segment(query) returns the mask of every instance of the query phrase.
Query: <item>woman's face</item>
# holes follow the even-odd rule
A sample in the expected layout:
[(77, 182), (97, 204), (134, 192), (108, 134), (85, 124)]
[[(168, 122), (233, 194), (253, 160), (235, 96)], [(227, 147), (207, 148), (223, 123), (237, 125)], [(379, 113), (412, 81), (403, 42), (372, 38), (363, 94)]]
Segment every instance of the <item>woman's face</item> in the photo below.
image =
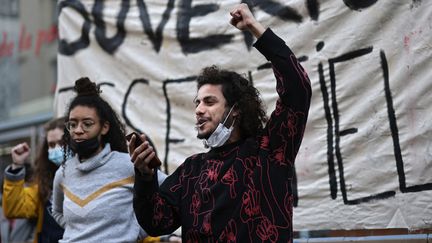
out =
[(76, 106), (70, 111), (69, 116), (69, 130), (71, 138), (76, 142), (82, 142), (82, 141), (96, 137), (98, 137), (100, 141), (102, 135), (105, 135), (109, 130), (109, 123), (105, 121), (102, 125), (98, 115), (95, 108), (84, 106)]

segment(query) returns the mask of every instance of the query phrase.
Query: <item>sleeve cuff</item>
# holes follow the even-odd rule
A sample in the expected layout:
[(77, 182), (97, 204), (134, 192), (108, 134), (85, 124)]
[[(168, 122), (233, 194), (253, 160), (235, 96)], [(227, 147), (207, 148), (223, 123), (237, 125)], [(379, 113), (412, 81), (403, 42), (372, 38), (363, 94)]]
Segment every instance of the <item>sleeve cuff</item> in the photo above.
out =
[(144, 179), (144, 178), (139, 171), (135, 168), (135, 177), (134, 190), (136, 195), (139, 196), (151, 196), (157, 191), (158, 185), (158, 178), (157, 174), (159, 173), (154, 173), (152, 180), (148, 181)]
[(283, 49), (287, 47), (287, 46), (284, 41), (279, 37), (269, 28), (267, 28), (260, 38), (259, 37), (253, 46), (261, 53), (265, 56), (265, 58), (270, 61), (274, 58), (271, 57), (278, 55), (280, 55), (285, 56), (286, 52), (281, 50)]
[(19, 168), (13, 170), (11, 166), (12, 165), (10, 165), (6, 167), (4, 175), (6, 179), (7, 179), (10, 181), (17, 181), (24, 180), (25, 176), (25, 167)]

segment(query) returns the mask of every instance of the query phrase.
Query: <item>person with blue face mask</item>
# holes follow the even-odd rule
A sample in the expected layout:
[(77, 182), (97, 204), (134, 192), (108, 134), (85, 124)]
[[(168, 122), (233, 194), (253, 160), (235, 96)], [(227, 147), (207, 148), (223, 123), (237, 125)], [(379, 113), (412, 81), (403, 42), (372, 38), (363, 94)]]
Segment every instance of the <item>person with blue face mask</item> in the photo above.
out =
[(31, 150), (30, 146), (26, 143), (22, 143), (15, 146), (11, 151), (13, 163), (5, 169), (4, 180), (2, 205), (4, 213), (7, 218), (22, 218), (37, 219), (36, 231), (35, 233), (34, 242), (57, 242), (62, 237), (64, 230), (55, 221), (51, 215), (50, 211), (52, 203), (52, 185), (55, 173), (58, 168), (63, 161), (69, 158), (69, 152), (65, 153), (61, 146), (64, 132), (64, 118), (59, 118), (49, 121), (45, 126), (45, 130), (46, 136), (38, 152), (37, 158), (34, 163), (35, 171), (28, 186), (23, 182), (26, 174), (25, 161), (29, 158)]
[(56, 165), (59, 167), (64, 160), (65, 156), (66, 153), (66, 158), (68, 158), (71, 156), (71, 152), (65, 153), (63, 148), (59, 145), (57, 145), (53, 148), (49, 148), (48, 151), (48, 159)]
[(311, 86), (308, 76), (289, 47), (271, 29), (263, 27), (255, 18), (246, 4), (239, 4), (230, 12), (232, 25), (243, 31), (248, 31), (257, 38), (254, 46), (270, 62), (274, 72), (277, 97), (276, 105), (268, 120), (258, 91), (248, 79), (235, 72), (212, 66), (203, 69), (197, 80), (197, 93), (194, 99), (197, 137), (203, 140), (209, 151), (189, 156), (159, 187), (156, 182), (158, 175), (149, 163), (156, 156), (152, 146), (145, 142), (135, 148), (134, 139), (144, 140), (145, 136), (130, 139), (129, 150), (136, 170), (134, 202), (134, 210), (140, 224), (150, 235), (167, 234), (181, 227), (182, 231), (182, 241), (187, 242), (292, 242), (293, 238), (292, 218), (294, 201), (292, 184), (294, 173), (294, 162), (302, 140), (307, 120), (311, 97)]

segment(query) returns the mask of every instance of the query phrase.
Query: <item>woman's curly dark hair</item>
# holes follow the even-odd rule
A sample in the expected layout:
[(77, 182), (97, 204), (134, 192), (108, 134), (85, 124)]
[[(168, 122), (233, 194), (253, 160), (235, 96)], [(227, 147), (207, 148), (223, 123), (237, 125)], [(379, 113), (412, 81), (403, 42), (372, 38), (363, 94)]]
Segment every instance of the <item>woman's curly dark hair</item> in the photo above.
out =
[[(101, 93), (100, 88), (96, 84), (86, 77), (84, 77), (76, 80), (74, 89), (77, 94), (77, 96), (72, 100), (66, 113), (66, 121), (68, 121), (71, 110), (78, 106), (83, 106), (95, 109), (100, 120), (100, 123), (108, 122), (110, 127), (108, 133), (102, 136), (102, 144), (110, 143), (111, 149), (115, 151), (128, 153), (125, 137), (125, 128), (115, 111), (112, 108), (99, 94)], [(65, 127), (64, 137), (63, 135), (64, 146), (70, 145), (71, 136)]]
[(53, 181), (56, 171), (58, 167), (53, 162), (49, 161), (48, 156), (48, 152), (49, 146), (47, 140), (47, 134), (49, 131), (57, 129), (64, 130), (64, 126), (65, 118), (57, 118), (46, 123), (44, 127), (45, 133), (45, 137), (43, 138), (43, 142), (38, 152), (35, 162), (35, 172), (32, 177), (32, 182), (37, 183), (38, 187), (39, 197), (43, 206), (47, 201), (51, 194)]
[(257, 135), (259, 130), (263, 128), (263, 125), (267, 122), (267, 118), (263, 102), (261, 100), (259, 91), (247, 79), (235, 72), (221, 69), (216, 66), (211, 66), (203, 69), (197, 80), (197, 87), (198, 89), (205, 84), (222, 85), (222, 92), (227, 102), (225, 107), (232, 107), (235, 103), (239, 111), (239, 127), (242, 138), (245, 138)]

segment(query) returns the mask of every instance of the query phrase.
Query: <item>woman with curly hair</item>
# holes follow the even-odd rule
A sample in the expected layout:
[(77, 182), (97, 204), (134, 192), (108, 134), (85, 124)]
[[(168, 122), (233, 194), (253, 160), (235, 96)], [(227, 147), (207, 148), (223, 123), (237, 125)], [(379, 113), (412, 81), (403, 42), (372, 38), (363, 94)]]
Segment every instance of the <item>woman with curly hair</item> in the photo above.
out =
[(117, 115), (110, 105), (101, 97), (99, 87), (87, 78), (80, 78), (75, 83), (75, 90), (77, 95), (71, 102), (66, 115), (66, 130), (63, 138), (65, 147), (70, 147), (74, 157), (63, 163), (61, 168), (55, 174), (54, 185), (53, 216), (60, 225), (66, 229), (61, 242), (136, 242), (139, 237), (141, 229), (137, 222), (132, 206), (134, 173), (133, 165), (128, 154), (125, 136), (125, 130)]
[(45, 133), (46, 135), (40, 148), (35, 163), (35, 171), (30, 178), (29, 186), (25, 186), (25, 177), (29, 174), (24, 165), (30, 154), (30, 146), (26, 143), (22, 143), (15, 146), (11, 151), (13, 163), (6, 168), (4, 179), (2, 207), (7, 218), (24, 218), (37, 219), (36, 234), (34, 238), (34, 242), (44, 243), (57, 242), (62, 236), (64, 231), (55, 221), (50, 214), (52, 191), (52, 186), (55, 173), (59, 166), (67, 155), (61, 147), (64, 128), (64, 118), (59, 118), (49, 121), (45, 126)]

